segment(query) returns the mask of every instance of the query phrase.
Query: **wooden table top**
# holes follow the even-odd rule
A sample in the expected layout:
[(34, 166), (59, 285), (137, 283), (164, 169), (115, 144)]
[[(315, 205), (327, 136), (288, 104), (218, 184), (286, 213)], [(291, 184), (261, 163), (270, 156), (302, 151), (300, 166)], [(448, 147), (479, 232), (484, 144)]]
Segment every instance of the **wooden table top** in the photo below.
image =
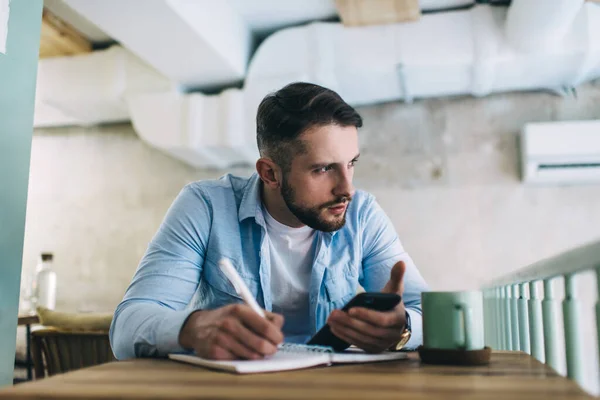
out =
[(18, 325), (28, 325), (35, 324), (39, 323), (39, 318), (37, 314), (19, 314), (18, 317)]
[(489, 366), (468, 367), (433, 366), (421, 364), (416, 353), (411, 353), (408, 360), (357, 365), (342, 365), (276, 373), (251, 375), (237, 375), (215, 371), (163, 359), (143, 359), (110, 363), (11, 387), (0, 391), (0, 399), (71, 399), (75, 398), (106, 399), (116, 398), (123, 399), (190, 399), (194, 398), (245, 399), (359, 399), (493, 399), (526, 400), (577, 399), (591, 398), (573, 382), (556, 374), (553, 370), (524, 353), (514, 352), (495, 352)]

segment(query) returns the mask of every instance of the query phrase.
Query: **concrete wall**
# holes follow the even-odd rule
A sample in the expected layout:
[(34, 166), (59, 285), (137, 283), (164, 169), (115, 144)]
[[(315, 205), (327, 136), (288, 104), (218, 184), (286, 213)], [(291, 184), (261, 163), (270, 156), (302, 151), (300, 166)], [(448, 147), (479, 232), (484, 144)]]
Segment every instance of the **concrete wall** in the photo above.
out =
[[(355, 174), (357, 186), (374, 193), (394, 223), (403, 242), (432, 288), (449, 290), (475, 288), (492, 278), (585, 242), (600, 238), (600, 185), (549, 187), (527, 187), (519, 182), (517, 132), (528, 121), (600, 118), (600, 84), (580, 87), (578, 98), (563, 98), (543, 93), (503, 94), (481, 99), (469, 98), (429, 100), (409, 105), (393, 103), (360, 109), (366, 123), (360, 134), (362, 155)], [(225, 171), (196, 171), (150, 148), (140, 141), (127, 124), (94, 128), (74, 128), (38, 130), (34, 134), (24, 260), (24, 271), (32, 270), (40, 251), (54, 251), (59, 275), (58, 307), (87, 310), (110, 309), (116, 305), (166, 210), (183, 185), (193, 180), (220, 177)], [(251, 173), (251, 168), (233, 171), (243, 175)]]
[[(600, 84), (589, 84), (579, 89), (577, 98), (561, 98), (548, 93), (502, 94), (484, 98), (433, 99), (408, 105), (397, 103), (361, 108), (366, 127), (361, 131), (362, 154), (356, 173), (356, 185), (374, 193), (394, 223), (403, 242), (433, 289), (447, 290), (476, 288), (493, 278), (586, 242), (600, 238), (600, 185), (564, 187), (526, 187), (519, 182), (517, 133), (525, 122), (600, 118)], [(86, 129), (77, 128), (37, 131), (34, 137), (23, 271), (32, 271), (40, 251), (53, 251), (59, 278), (58, 308), (72, 310), (111, 310), (118, 303), (146, 247), (168, 207), (183, 185), (192, 180), (219, 177), (224, 171), (195, 171), (141, 143), (128, 125)], [(586, 300), (590, 310), (596, 292), (588, 287)], [(251, 169), (236, 171), (240, 174), (249, 174)]]

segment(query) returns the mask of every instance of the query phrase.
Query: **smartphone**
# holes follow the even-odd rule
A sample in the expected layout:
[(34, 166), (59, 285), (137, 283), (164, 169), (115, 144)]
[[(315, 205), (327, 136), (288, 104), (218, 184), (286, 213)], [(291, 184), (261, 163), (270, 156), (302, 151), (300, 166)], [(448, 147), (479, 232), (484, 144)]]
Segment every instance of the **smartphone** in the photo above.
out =
[[(389, 311), (396, 307), (401, 302), (401, 296), (397, 294), (391, 293), (364, 292), (357, 295), (348, 302), (342, 309), (342, 311), (347, 311), (354, 307), (362, 307), (378, 311)], [(344, 350), (351, 345), (336, 336), (331, 332), (329, 325), (325, 324), (306, 344), (311, 345), (330, 346), (334, 351), (339, 352)]]

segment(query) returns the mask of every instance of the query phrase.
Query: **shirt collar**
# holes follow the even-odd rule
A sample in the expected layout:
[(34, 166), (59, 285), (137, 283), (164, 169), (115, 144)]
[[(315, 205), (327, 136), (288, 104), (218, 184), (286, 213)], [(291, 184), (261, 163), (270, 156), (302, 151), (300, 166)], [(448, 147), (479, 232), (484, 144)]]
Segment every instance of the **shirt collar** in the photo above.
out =
[(253, 173), (249, 179), (244, 191), (239, 210), (239, 222), (251, 217), (262, 219), (261, 205), (262, 203), (260, 189), (261, 191), (261, 181), (257, 173)]

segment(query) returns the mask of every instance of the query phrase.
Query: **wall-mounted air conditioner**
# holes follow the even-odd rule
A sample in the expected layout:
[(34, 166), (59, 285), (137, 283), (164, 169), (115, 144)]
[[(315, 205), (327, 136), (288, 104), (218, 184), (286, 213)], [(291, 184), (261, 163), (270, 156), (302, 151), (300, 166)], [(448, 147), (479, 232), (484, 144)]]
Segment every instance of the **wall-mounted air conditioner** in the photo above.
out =
[(522, 177), (524, 182), (538, 184), (571, 184), (600, 182), (600, 120), (593, 121), (566, 121), (546, 123), (534, 123), (526, 124), (521, 133)]

